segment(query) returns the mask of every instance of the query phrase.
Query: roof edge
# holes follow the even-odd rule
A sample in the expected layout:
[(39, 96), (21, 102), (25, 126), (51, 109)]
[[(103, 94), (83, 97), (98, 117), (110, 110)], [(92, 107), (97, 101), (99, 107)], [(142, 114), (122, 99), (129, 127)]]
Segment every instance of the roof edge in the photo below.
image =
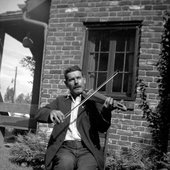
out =
[(23, 12), (21, 11), (12, 11), (8, 12), (0, 14), (0, 21), (4, 21), (15, 20), (22, 19), (23, 15)]

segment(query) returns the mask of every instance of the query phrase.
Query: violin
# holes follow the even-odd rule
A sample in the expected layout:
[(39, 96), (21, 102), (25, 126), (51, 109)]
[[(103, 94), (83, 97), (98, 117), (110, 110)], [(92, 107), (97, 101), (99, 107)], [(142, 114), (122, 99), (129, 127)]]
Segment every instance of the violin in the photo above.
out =
[[(98, 92), (94, 92), (96, 93), (92, 95), (90, 99), (98, 103), (104, 104), (104, 103), (106, 99), (108, 97)], [(127, 109), (125, 105), (115, 100), (114, 101), (114, 102), (112, 106), (113, 109), (117, 108), (118, 109), (123, 110), (121, 111), (126, 111)], [(87, 90), (83, 91), (83, 94), (82, 95), (86, 98), (95, 91), (92, 89), (91, 90)]]
[[(117, 70), (114, 74), (113, 72), (113, 76), (112, 74), (109, 79), (108, 79), (104, 82), (95, 90), (91, 90), (87, 92), (84, 91), (83, 94), (85, 97), (85, 99), (81, 101), (81, 103), (76, 106), (69, 111), (69, 112), (65, 114), (65, 118), (68, 118), (66, 117), (70, 116), (72, 110), (73, 110), (77, 107), (78, 107), (82, 105), (88, 100), (91, 98), (92, 99), (99, 103), (102, 103), (102, 105), (105, 101), (107, 97), (100, 93), (98, 91), (106, 84), (118, 74), (118, 72)], [(125, 111), (127, 110), (126, 106), (125, 106), (122, 104), (114, 100), (113, 108), (117, 108), (122, 110)]]

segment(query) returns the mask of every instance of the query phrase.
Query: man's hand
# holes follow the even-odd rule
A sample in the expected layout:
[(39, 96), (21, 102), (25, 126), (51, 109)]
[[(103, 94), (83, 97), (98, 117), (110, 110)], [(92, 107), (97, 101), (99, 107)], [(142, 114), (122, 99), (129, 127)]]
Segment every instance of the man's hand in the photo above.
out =
[(103, 106), (107, 108), (113, 108), (114, 104), (114, 102), (113, 98), (109, 97), (107, 97), (105, 101)]
[(112, 99), (114, 98), (108, 97), (107, 97), (104, 104), (104, 107), (112, 109), (117, 109), (115, 108), (122, 110), (123, 111), (127, 111), (127, 109), (125, 105), (115, 100)]
[(62, 123), (64, 121), (65, 117), (63, 113), (59, 110), (52, 110), (50, 114), (50, 118), (52, 122), (56, 124), (57, 123)]

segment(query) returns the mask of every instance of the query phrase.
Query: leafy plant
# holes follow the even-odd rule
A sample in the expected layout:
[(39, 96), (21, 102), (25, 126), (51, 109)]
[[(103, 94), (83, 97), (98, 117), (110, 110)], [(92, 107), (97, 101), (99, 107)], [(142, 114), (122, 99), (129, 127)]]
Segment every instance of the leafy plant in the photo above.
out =
[(159, 80), (159, 92), (160, 100), (159, 104), (157, 108), (157, 111), (160, 115), (160, 120), (158, 138), (156, 139), (159, 143), (160, 149), (164, 152), (168, 151), (167, 150), (168, 140), (168, 136), (170, 125), (170, 117), (169, 113), (170, 107), (170, 87), (169, 89), (170, 83), (169, 79), (170, 73), (170, 31), (169, 27), (170, 25), (169, 18), (167, 13), (165, 13), (164, 18), (164, 31), (162, 37), (162, 41), (161, 43), (162, 47), (159, 61), (158, 61), (157, 65), (160, 75), (161, 78)]
[(153, 141), (153, 145), (159, 150), (161, 147), (161, 142), (159, 136), (161, 128), (160, 125), (161, 127), (162, 121), (161, 114), (156, 110), (151, 109), (149, 104), (147, 100), (146, 88), (147, 88), (146, 84), (141, 80), (140, 79), (138, 83), (139, 89), (140, 94), (141, 102), (139, 106), (143, 111), (143, 118), (145, 118), (149, 124), (148, 126), (150, 127), (150, 131), (152, 134)]
[(31, 75), (33, 76), (34, 75), (35, 67), (35, 59), (33, 57), (29, 56), (25, 56), (20, 62), (21, 65), (26, 68), (30, 71), (31, 71)]
[(48, 136), (44, 133), (35, 134), (29, 132), (28, 134), (24, 135), (19, 135), (17, 136), (17, 140), (10, 149), (10, 158), (9, 158), (12, 162), (20, 165), (24, 163), (28, 166), (30, 166), (34, 168), (43, 169), (44, 167), (44, 157), (47, 145), (48, 140)]
[(9, 148), (5, 147), (6, 146), (1, 145), (0, 150), (0, 169), (3, 170), (32, 170), (32, 167), (22, 167), (12, 163), (9, 161)]
[(106, 170), (152, 170), (157, 170), (158, 165), (157, 158), (156, 156), (158, 151), (154, 148), (145, 147), (145, 148), (140, 145), (134, 145), (134, 146), (130, 148), (123, 148), (119, 154), (108, 154), (108, 155), (106, 163)]
[(169, 85), (170, 87), (170, 81), (167, 80), (170, 75), (170, 37), (169, 20), (166, 13), (165, 13), (164, 18), (164, 31), (162, 37), (160, 58), (157, 64), (157, 67), (160, 74), (160, 77), (158, 78), (159, 92), (159, 101), (158, 105), (155, 110), (151, 109), (147, 100), (146, 90), (147, 86), (144, 84), (142, 80), (139, 80), (140, 93), (141, 101), (140, 107), (143, 111), (143, 116), (148, 122), (151, 129), (152, 137), (153, 137), (154, 147), (161, 151), (162, 152), (161, 157), (164, 155), (162, 154), (167, 152), (168, 141), (168, 137), (170, 125), (170, 116), (169, 112), (170, 108), (170, 90)]
[(167, 169), (168, 170), (170, 169), (170, 153), (166, 153), (168, 154), (164, 154), (162, 158), (160, 159), (159, 163), (162, 167)]

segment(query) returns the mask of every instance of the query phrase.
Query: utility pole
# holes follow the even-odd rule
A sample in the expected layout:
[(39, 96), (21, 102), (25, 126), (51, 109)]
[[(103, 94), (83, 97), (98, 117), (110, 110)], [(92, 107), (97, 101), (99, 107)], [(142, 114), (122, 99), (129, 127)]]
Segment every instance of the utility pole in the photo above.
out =
[(17, 74), (17, 66), (15, 70), (14, 85), (14, 90), (13, 99), (13, 103), (15, 103), (16, 93), (16, 86)]

